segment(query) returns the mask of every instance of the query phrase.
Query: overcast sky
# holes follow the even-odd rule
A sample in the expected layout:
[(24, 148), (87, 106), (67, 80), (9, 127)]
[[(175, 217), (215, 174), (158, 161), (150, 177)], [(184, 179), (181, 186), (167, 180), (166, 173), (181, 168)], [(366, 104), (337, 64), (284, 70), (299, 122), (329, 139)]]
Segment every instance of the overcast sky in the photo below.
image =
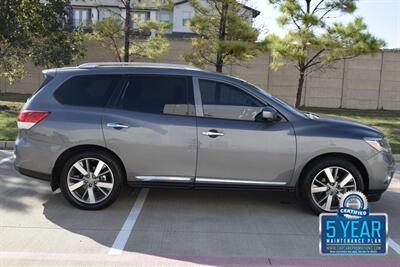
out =
[[(368, 29), (375, 35), (385, 40), (387, 44), (387, 48), (400, 48), (400, 0), (359, 0), (357, 4), (357, 10), (354, 15), (363, 17), (368, 26)], [(275, 8), (268, 4), (268, 0), (248, 0), (250, 5), (262, 12), (256, 19), (255, 23), (257, 27), (262, 27), (270, 32), (282, 35), (285, 32), (276, 25), (276, 18), (279, 13)], [(338, 20), (346, 21), (350, 18), (346, 16), (338, 18)]]

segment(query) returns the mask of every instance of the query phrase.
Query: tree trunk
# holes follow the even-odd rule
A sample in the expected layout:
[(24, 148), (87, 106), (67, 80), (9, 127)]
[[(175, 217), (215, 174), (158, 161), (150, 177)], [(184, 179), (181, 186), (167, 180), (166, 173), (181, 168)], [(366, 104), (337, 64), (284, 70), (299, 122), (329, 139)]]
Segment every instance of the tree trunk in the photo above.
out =
[(125, 8), (126, 14), (125, 12), (124, 31), (124, 58), (124, 62), (129, 62), (129, 57), (130, 37), (130, 32), (131, 12), (131, 3), (130, 5), (131, 0), (126, 0), (125, 4)]
[(304, 83), (305, 75), (304, 71), (300, 71), (300, 74), (298, 82), (298, 87), (296, 96), (296, 100), (295, 107), (298, 108), (300, 107), (301, 103), (302, 94)]
[(216, 72), (222, 73), (223, 66), (223, 62), (222, 61), (219, 65), (218, 62), (218, 54), (217, 57), (217, 61), (216, 68)]
[[(219, 42), (220, 41), (224, 41), (226, 36), (226, 26), (228, 11), (229, 6), (228, 1), (224, 1), (221, 14), (220, 21), (218, 37)], [(224, 59), (222, 55), (222, 52), (218, 46), (218, 48), (216, 58), (216, 72), (218, 72), (222, 73), (222, 71), (224, 63)]]

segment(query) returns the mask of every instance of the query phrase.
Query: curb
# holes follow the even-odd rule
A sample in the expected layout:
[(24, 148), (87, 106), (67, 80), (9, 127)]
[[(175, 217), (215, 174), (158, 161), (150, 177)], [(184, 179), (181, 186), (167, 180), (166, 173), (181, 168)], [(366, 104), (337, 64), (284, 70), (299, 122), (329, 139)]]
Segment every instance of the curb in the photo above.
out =
[[(8, 150), (13, 150), (14, 148), (15, 141), (0, 141), (0, 151), (1, 149)], [(400, 161), (400, 154), (393, 154), (393, 156), (395, 160), (396, 161)]]
[(15, 141), (0, 141), (0, 149), (9, 150), (13, 150), (14, 148)]

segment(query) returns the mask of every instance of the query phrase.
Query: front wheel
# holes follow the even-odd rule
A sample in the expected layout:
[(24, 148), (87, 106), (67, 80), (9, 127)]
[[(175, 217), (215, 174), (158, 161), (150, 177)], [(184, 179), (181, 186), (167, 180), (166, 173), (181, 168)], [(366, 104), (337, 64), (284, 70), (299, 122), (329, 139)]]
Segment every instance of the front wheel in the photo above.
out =
[(92, 150), (94, 151), (81, 152), (71, 157), (65, 164), (60, 176), (60, 189), (68, 201), (78, 208), (92, 210), (104, 208), (114, 202), (119, 194), (121, 186), (122, 176), (121, 168), (116, 160), (110, 155), (102, 151)]
[(301, 196), (304, 201), (315, 213), (319, 214), (323, 212), (335, 212), (339, 207), (340, 199), (342, 198), (343, 194), (349, 191), (364, 191), (364, 183), (360, 172), (352, 162), (344, 159), (330, 159), (323, 159), (318, 162), (313, 164), (307, 168), (301, 178), (300, 191)]

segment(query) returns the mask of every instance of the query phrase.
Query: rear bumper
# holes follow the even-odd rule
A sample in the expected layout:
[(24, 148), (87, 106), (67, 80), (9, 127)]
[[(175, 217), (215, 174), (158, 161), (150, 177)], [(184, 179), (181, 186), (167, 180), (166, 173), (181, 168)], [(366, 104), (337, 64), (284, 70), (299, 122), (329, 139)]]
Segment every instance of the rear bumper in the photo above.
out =
[(51, 179), (51, 175), (34, 171), (18, 167), (15, 165), (14, 164), (15, 169), (20, 173), (27, 176), (38, 179), (46, 181), (50, 181)]

